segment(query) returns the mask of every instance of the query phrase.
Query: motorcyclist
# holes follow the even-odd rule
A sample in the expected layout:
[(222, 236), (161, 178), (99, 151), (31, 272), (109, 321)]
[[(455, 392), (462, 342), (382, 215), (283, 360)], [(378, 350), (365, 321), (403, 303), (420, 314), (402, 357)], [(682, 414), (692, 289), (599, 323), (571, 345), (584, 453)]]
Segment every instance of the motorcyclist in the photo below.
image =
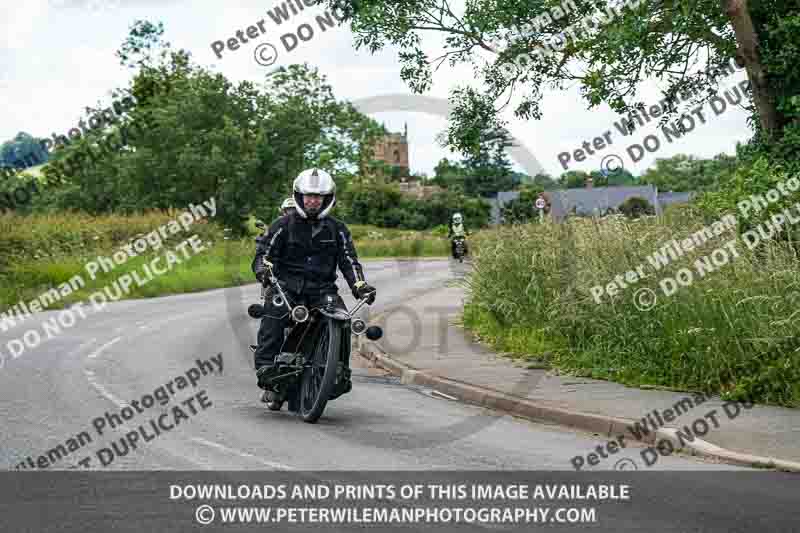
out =
[(286, 216), (295, 210), (296, 205), (295, 201), (293, 197), (287, 197), (283, 202), (281, 206), (281, 216)]
[[(274, 221), (267, 234), (259, 238), (252, 269), (259, 281), (270, 278), (268, 269), (272, 271), (291, 304), (312, 308), (332, 299), (334, 307), (345, 308), (344, 303), (338, 293), (336, 268), (338, 266), (356, 299), (368, 297), (367, 303), (374, 303), (376, 289), (366, 283), (350, 232), (344, 223), (328, 216), (335, 203), (335, 183), (329, 172), (313, 167), (300, 173), (293, 183), (295, 206), (294, 211)], [(264, 313), (258, 334), (258, 343), (255, 353), (255, 365), (259, 386), (264, 389), (266, 380), (275, 375), (275, 358), (284, 342), (284, 329), (290, 322), (287, 307), (275, 307), (272, 301), (276, 289), (271, 287), (264, 304)]]
[(464, 254), (466, 255), (468, 251), (467, 248), (466, 237), (468, 234), (463, 223), (463, 216), (459, 213), (455, 213), (452, 217), (451, 223), (449, 227), (448, 238), (451, 238), (451, 248), (453, 258), (456, 258), (456, 238), (464, 238)]

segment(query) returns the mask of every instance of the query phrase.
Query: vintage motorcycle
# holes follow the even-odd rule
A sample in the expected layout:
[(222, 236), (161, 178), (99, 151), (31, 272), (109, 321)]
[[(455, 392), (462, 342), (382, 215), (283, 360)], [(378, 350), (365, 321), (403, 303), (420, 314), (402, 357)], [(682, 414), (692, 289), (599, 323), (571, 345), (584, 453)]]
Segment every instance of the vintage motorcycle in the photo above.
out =
[[(322, 305), (309, 309), (303, 305), (293, 306), (282, 289), (269, 265), (262, 287), (261, 297), (263, 302), (271, 295), (270, 286), (276, 288), (271, 303), (276, 307), (286, 307), (290, 315), (290, 324), (286, 332), (280, 354), (275, 359), (277, 370), (276, 375), (265, 382), (266, 388), (265, 400), (269, 409), (279, 411), (287, 400), (289, 411), (297, 413), (305, 422), (314, 423), (320, 418), (328, 402), (350, 391), (352, 387), (349, 364), (351, 345), (351, 333), (359, 336), (363, 334), (371, 341), (380, 339), (384, 333), (379, 326), (367, 326), (363, 319), (354, 316), (367, 301), (370, 295), (360, 300), (350, 312), (334, 307), (335, 299), (331, 296)], [(248, 309), (248, 314), (253, 318), (263, 318), (265, 305), (253, 304)], [(251, 351), (255, 352), (256, 346), (250, 345)]]
[(454, 254), (456, 259), (461, 263), (463, 263), (466, 248), (465, 243), (465, 237), (461, 236), (456, 236), (458, 237), (454, 237), (454, 248), (455, 252)]

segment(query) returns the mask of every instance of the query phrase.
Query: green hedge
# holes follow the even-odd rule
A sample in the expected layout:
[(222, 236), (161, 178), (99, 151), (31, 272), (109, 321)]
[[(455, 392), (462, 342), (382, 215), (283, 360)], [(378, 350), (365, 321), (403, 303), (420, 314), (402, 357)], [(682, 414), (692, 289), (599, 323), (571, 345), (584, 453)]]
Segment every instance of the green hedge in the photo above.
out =
[(396, 185), (353, 185), (341, 199), (337, 207), (338, 216), (350, 224), (369, 224), (387, 228), (398, 228), (416, 230), (430, 229), (442, 225), (447, 225), (455, 211), (464, 214), (466, 225), (471, 228), (482, 227), (488, 224), (490, 212), (490, 205), (483, 200), (448, 191), (435, 194), (426, 199), (417, 199), (403, 195)]

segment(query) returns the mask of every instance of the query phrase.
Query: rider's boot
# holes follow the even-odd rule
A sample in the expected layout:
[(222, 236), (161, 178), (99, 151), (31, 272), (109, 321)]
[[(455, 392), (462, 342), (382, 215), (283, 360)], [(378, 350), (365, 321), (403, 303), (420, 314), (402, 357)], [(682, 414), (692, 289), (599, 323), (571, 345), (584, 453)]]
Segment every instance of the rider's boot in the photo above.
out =
[(259, 367), (256, 373), (258, 380), (258, 386), (263, 389), (267, 389), (267, 381), (277, 375), (278, 369), (273, 356), (272, 360), (268, 359)]
[(266, 404), (269, 409), (273, 411), (279, 411), (282, 407), (285, 400), (279, 393), (269, 390), (265, 390), (262, 396), (261, 401)]

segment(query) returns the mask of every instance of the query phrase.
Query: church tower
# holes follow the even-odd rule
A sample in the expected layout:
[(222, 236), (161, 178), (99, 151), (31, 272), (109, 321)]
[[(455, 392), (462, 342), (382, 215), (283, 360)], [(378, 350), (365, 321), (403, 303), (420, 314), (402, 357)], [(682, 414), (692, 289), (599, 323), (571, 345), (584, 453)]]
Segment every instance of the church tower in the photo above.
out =
[(408, 132), (407, 123), (405, 123), (403, 133), (388, 133), (373, 146), (373, 159), (384, 162), (392, 167), (392, 179), (398, 179), (401, 177), (408, 177), (410, 168), (409, 165)]

